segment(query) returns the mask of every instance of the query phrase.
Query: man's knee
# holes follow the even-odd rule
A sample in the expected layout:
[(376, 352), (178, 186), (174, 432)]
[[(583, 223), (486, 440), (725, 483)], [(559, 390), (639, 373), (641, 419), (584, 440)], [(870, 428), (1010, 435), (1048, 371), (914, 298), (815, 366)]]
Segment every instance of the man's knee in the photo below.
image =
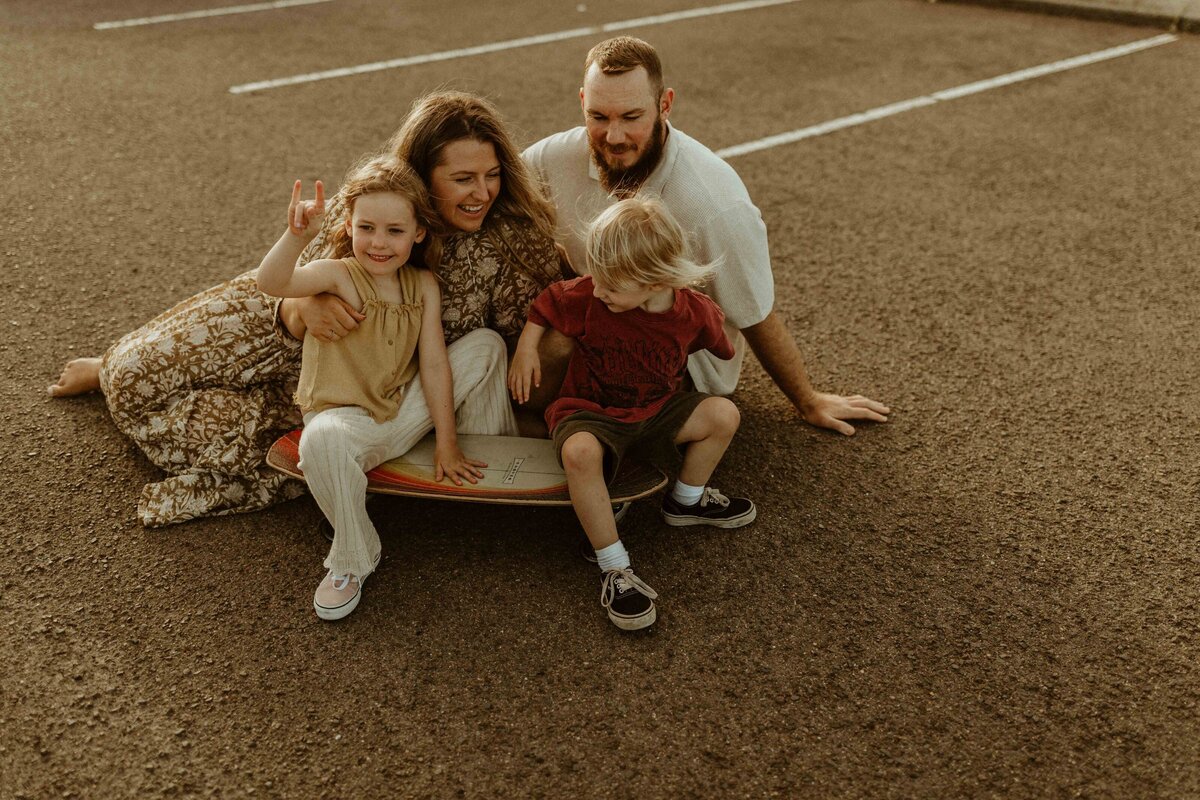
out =
[(529, 398), (524, 405), (527, 408), (540, 411), (549, 406), (557, 397), (566, 374), (568, 364), (575, 345), (573, 339), (551, 329), (547, 330), (539, 344), (538, 352), (541, 371), (541, 384), (532, 388)]
[(539, 342), (538, 351), (539, 359), (542, 363), (543, 371), (549, 366), (560, 365), (564, 369), (574, 350), (575, 342), (571, 337), (566, 336), (556, 330), (548, 329)]

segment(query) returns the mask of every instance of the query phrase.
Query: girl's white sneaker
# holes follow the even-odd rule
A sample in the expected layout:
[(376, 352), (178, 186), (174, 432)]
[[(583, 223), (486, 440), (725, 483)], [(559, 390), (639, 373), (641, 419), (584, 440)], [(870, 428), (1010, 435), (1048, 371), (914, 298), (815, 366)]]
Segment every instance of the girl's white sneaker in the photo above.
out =
[(354, 575), (336, 575), (330, 570), (318, 586), (313, 598), (313, 608), (320, 619), (331, 621), (340, 619), (350, 614), (358, 605), (362, 591), (362, 579)]

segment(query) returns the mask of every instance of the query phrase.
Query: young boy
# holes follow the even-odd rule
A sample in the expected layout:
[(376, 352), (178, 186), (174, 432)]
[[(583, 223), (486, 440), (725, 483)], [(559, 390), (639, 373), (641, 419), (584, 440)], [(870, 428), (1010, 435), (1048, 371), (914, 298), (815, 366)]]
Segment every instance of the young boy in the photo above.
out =
[(672, 491), (664, 499), (661, 512), (667, 524), (736, 528), (754, 521), (757, 509), (749, 499), (726, 497), (706, 484), (739, 426), (740, 414), (730, 400), (683, 389), (688, 354), (705, 349), (726, 360), (735, 352), (723, 329), (723, 314), (711, 299), (689, 287), (702, 283), (712, 270), (689, 260), (682, 230), (659, 202), (634, 198), (615, 203), (595, 220), (587, 238), (587, 277), (552, 284), (533, 302), (509, 372), (509, 389), (521, 403), (541, 380), (537, 346), (548, 326), (576, 340), (560, 395), (546, 410), (546, 419), (568, 479), (572, 503), (603, 572), (601, 603), (613, 623), (625, 631), (645, 628), (656, 620), (655, 591), (634, 574), (627, 551), (619, 539), (607, 486), (625, 453), (635, 446), (652, 457), (661, 453), (684, 458)]

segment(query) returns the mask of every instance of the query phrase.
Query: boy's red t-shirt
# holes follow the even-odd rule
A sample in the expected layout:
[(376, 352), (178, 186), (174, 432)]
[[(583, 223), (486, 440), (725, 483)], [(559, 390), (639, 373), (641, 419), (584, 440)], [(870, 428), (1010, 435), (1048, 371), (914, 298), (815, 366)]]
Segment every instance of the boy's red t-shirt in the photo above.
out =
[(577, 342), (558, 398), (547, 409), (545, 417), (551, 431), (568, 415), (584, 410), (599, 413), (621, 422), (640, 422), (654, 416), (672, 395), (681, 389), (689, 354), (706, 349), (723, 359), (732, 358), (735, 351), (723, 329), (724, 314), (708, 296), (691, 289), (676, 289), (673, 308), (658, 314), (636, 308), (615, 314), (593, 295), (593, 280), (587, 276), (552, 284), (539, 295), (530, 308), (528, 321), (557, 330)]

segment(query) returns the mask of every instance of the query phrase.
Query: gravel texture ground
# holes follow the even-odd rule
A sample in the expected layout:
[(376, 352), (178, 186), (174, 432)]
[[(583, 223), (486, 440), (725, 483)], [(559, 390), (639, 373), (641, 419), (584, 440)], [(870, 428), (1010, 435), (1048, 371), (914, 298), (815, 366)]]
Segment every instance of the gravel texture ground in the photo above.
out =
[[(893, 418), (847, 438), (805, 426), (754, 362), (735, 398), (745, 420), (715, 483), (756, 499), (759, 521), (734, 533), (671, 528), (659, 522), (654, 502), (637, 503), (623, 527), (636, 567), (661, 594), (660, 620), (647, 634), (622, 635), (597, 606), (598, 573), (577, 556), (570, 512), (389, 500), (379, 514), (386, 554), (358, 612), (340, 624), (319, 623), (309, 607), (326, 544), (312, 533), (319, 512), (307, 498), (257, 514), (145, 531), (133, 517), (139, 487), (159, 474), (111, 425), (101, 396), (50, 401), (44, 389), (68, 357), (95, 353), (172, 302), (255, 265), (276, 236), (292, 179), (336, 181), (353, 158), (385, 141), (416, 94), (443, 85), (490, 94), (526, 142), (576, 123), (582, 56), (601, 35), (245, 95), (226, 90), (250, 81), (474, 45), (691, 7), (683, 2), (392, 4), (361, 0), (101, 32), (92, 23), (187, 9), (185, 2), (8, 0), (0, 10), (0, 162), (5, 337), (0, 340), (0, 535), (9, 556), (0, 566), (0, 798), (127, 797), (1200, 797), (1200, 640), (1197, 578), (1200, 184), (1200, 40), (1189, 36), (1153, 49), (733, 159), (769, 224), (781, 312), (803, 346), (816, 385), (889, 402)], [(1144, 28), (914, 0), (813, 0), (631, 29), (659, 46), (678, 96), (673, 122), (716, 149), (1153, 35)]]

